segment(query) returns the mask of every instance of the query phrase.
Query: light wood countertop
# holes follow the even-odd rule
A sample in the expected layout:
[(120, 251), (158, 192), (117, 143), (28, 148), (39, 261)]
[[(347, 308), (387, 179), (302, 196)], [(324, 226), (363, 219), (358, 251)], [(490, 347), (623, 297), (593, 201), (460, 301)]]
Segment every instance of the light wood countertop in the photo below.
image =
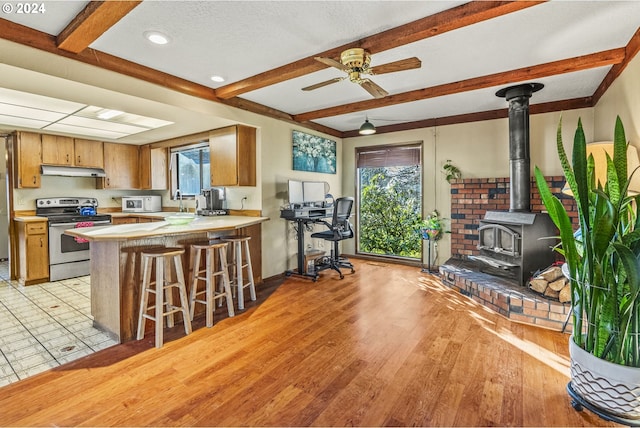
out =
[(41, 216), (29, 215), (27, 216), (14, 217), (14, 221), (27, 223), (28, 222), (46, 222), (49, 220), (46, 218)]
[[(90, 241), (123, 241), (157, 237), (171, 235), (178, 235), (203, 232), (230, 230), (238, 229), (268, 221), (269, 217), (255, 217), (226, 215), (228, 216), (198, 216), (190, 223), (186, 225), (172, 225), (165, 221), (161, 221), (146, 223), (137, 223), (79, 228), (66, 230), (65, 234), (86, 239)], [(177, 213), (156, 213), (160, 218)]]

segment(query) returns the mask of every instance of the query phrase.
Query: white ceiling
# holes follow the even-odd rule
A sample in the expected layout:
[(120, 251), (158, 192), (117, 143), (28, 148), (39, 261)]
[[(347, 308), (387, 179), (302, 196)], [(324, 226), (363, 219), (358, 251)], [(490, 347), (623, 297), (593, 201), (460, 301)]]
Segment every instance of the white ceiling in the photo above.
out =
[[(217, 88), (457, 6), (466, 2), (452, 1), (174, 1), (146, 0), (130, 12), (89, 46), (94, 49), (212, 88)], [(640, 1), (551, 1), (371, 55), (373, 66), (415, 56), (423, 62), (420, 69), (373, 76), (373, 80), (392, 95), (626, 46), (640, 25)], [(494, 87), (317, 119), (316, 123), (341, 131), (356, 130), (367, 115), (376, 126), (506, 108), (506, 101), (494, 95), (497, 89), (517, 82), (506, 81)], [(293, 115), (339, 105), (371, 100), (371, 96), (359, 86), (346, 80), (309, 92), (300, 91), (302, 87), (345, 75), (339, 69), (326, 69), (242, 94), (241, 98)], [(572, 99), (592, 96), (611, 67), (605, 66), (581, 71), (535, 79), (546, 87), (532, 97), (531, 104)], [(88, 2), (80, 1), (45, 1), (47, 13), (38, 15), (2, 14), (4, 18), (53, 35), (60, 33)], [(170, 37), (170, 43), (162, 46), (150, 44), (142, 34), (149, 30), (161, 31)], [(223, 83), (215, 83), (209, 79), (215, 73), (228, 79)]]

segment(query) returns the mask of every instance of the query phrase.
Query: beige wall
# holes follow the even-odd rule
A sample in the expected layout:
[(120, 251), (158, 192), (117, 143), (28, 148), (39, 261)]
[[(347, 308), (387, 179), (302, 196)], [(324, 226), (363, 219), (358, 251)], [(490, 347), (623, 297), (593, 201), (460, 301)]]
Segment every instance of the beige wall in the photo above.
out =
[(624, 125), (627, 139), (636, 147), (640, 148), (640, 55), (636, 55), (623, 72), (613, 83), (595, 107), (595, 135), (596, 141), (611, 141), (613, 137), (614, 128), (616, 116), (619, 115)]

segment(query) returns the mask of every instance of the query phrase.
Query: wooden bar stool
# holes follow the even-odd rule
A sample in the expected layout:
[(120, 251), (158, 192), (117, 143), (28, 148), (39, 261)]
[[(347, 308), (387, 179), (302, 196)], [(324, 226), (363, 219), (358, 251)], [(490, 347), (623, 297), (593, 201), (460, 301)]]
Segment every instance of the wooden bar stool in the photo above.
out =
[[(187, 335), (191, 333), (191, 326), (185, 282), (182, 266), (182, 256), (185, 252), (184, 248), (170, 247), (149, 249), (142, 251), (143, 276), (137, 336), (138, 341), (144, 337), (145, 329), (145, 318), (155, 322), (155, 347), (160, 348), (163, 344), (163, 322), (165, 315), (167, 319), (167, 327), (174, 327), (174, 320), (173, 313), (182, 312), (185, 331)], [(180, 299), (180, 306), (173, 306), (173, 288), (178, 288)], [(171, 264), (173, 260), (177, 278), (173, 282), (171, 276)], [(152, 292), (155, 296), (155, 304), (149, 307), (149, 296)], [(151, 281), (152, 267), (155, 260), (155, 281)], [(153, 309), (153, 314), (148, 313)]]
[[(248, 243), (251, 237), (238, 235), (239, 236), (225, 236), (221, 240), (232, 243), (232, 248), (233, 260), (231, 264), (234, 268), (234, 276), (230, 283), (235, 284), (237, 291), (238, 309), (244, 310), (244, 288), (249, 287), (251, 300), (256, 301), (256, 295), (252, 269), (250, 252)], [(244, 271), (245, 267), (247, 270), (248, 277), (246, 283), (244, 280)], [(243, 258), (243, 248), (244, 250), (244, 261)]]
[[(229, 317), (233, 317), (234, 313), (228, 269), (227, 258), (227, 243), (218, 240), (209, 242), (195, 243), (190, 245), (190, 277), (191, 281), (190, 302), (190, 319), (193, 320), (194, 316), (196, 303), (204, 304), (206, 312), (206, 327), (212, 327), (215, 308), (215, 300), (224, 298), (226, 300)], [(221, 279), (220, 292), (216, 292), (216, 277)], [(198, 286), (200, 281), (204, 281), (205, 285), (205, 290), (198, 291)], [(206, 260), (204, 269), (201, 269), (201, 263), (202, 251)], [(215, 254), (217, 250), (218, 256), (218, 270), (215, 269)], [(204, 299), (198, 299), (197, 296), (204, 294)]]

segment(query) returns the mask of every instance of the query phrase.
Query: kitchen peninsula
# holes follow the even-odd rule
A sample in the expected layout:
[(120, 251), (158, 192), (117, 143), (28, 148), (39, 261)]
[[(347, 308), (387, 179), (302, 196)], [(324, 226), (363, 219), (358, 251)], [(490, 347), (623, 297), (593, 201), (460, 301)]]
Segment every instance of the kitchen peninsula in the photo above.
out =
[[(135, 339), (140, 294), (141, 272), (140, 253), (145, 249), (161, 246), (176, 246), (188, 248), (191, 243), (228, 235), (248, 235), (252, 237), (252, 261), (254, 261), (254, 279), (258, 285), (261, 281), (261, 252), (259, 251), (261, 238), (261, 223), (268, 220), (268, 217), (230, 216), (197, 217), (190, 224), (175, 226), (163, 221), (82, 228), (67, 230), (65, 234), (90, 241), (91, 277), (91, 308), (95, 326), (109, 333), (121, 343)], [(187, 265), (188, 261), (184, 259), (185, 276), (188, 272)]]

